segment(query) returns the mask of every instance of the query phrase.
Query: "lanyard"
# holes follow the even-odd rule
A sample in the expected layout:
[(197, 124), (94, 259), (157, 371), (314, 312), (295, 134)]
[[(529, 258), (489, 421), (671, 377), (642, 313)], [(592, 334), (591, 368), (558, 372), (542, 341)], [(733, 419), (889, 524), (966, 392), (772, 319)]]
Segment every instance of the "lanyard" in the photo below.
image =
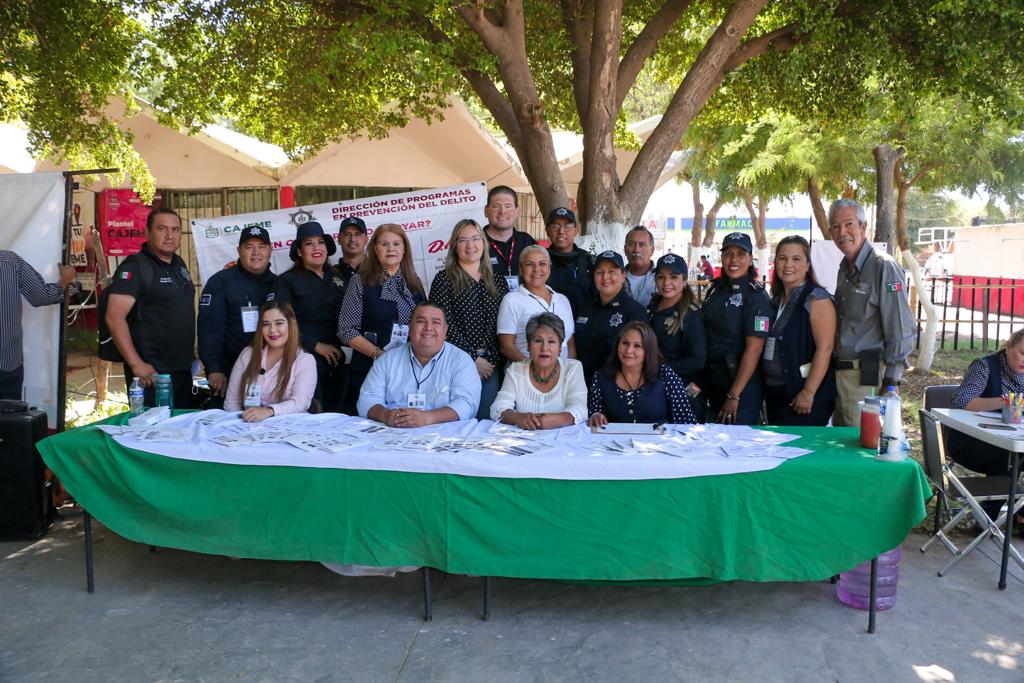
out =
[(550, 306), (546, 303), (539, 297), (528, 291), (527, 290), (527, 295), (533, 299), (543, 307), (545, 311), (550, 313), (554, 313), (554, 307), (555, 303), (554, 297), (553, 293)]
[(510, 243), (510, 250), (507, 258), (501, 251), (498, 245), (498, 243), (493, 240), (489, 239), (490, 244), (497, 254), (503, 259), (510, 270), (512, 269), (512, 258), (514, 254), (515, 244), (515, 234), (513, 231), (513, 236)]
[(428, 364), (431, 368), (422, 379), (420, 378), (416, 367), (417, 363), (414, 358), (414, 355), (410, 347), (409, 354), (410, 365), (418, 393), (421, 385), (427, 381), (436, 368), (437, 362), (443, 354), (444, 350), (443, 348)]

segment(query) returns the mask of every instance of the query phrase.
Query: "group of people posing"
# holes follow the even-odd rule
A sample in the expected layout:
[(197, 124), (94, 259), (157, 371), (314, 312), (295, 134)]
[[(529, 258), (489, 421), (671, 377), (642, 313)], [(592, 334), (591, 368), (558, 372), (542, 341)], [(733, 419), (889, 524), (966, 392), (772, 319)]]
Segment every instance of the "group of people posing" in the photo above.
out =
[[(556, 208), (547, 218), (548, 249), (515, 227), (520, 213), (516, 192), (502, 185), (489, 191), (484, 227), (467, 218), (453, 226), (445, 265), (426, 289), (414, 269), (409, 241), (401, 225), (383, 223), (369, 235), (363, 219), (353, 215), (340, 222), (340, 258), (332, 265), (339, 243), (316, 222), (301, 224), (289, 249), (293, 267), (278, 276), (270, 272), (271, 236), (262, 226), (247, 227), (240, 236), (237, 265), (212, 275), (199, 298), (198, 349), (210, 386), (229, 410), (243, 410), (247, 421), (311, 408), (357, 414), (396, 426), (418, 426), (442, 421), (489, 418), (529, 429), (544, 429), (585, 422), (758, 423), (763, 409), (772, 425), (853, 424), (860, 398), (900, 382), (916, 331), (898, 264), (867, 242), (864, 210), (852, 200), (835, 201), (828, 213), (833, 239), (844, 255), (835, 300), (815, 280), (808, 241), (795, 235), (779, 242), (769, 290), (755, 274), (750, 237), (732, 232), (723, 240), (721, 274), (709, 280), (705, 298), (698, 302), (683, 257), (669, 252), (653, 263), (653, 236), (641, 225), (627, 232), (623, 255), (608, 250), (593, 257), (576, 245), (577, 220), (570, 208)], [(150, 216), (143, 252), (122, 262), (111, 285), (106, 320), (124, 360), (126, 380), (139, 376), (152, 403), (152, 375), (171, 373), (178, 405), (188, 405), (191, 379), (194, 292), (186, 266), (175, 253), (181, 238), (180, 218), (171, 210), (157, 208)]]

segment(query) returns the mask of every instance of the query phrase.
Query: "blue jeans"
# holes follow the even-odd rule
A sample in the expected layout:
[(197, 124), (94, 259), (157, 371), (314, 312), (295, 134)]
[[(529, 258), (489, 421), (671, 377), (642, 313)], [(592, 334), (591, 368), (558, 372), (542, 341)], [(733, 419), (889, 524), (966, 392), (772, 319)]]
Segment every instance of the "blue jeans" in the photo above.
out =
[(500, 387), (501, 373), (496, 368), (489, 379), (482, 381), (479, 410), (476, 416), (478, 420), (490, 419), (490, 409), (493, 402)]

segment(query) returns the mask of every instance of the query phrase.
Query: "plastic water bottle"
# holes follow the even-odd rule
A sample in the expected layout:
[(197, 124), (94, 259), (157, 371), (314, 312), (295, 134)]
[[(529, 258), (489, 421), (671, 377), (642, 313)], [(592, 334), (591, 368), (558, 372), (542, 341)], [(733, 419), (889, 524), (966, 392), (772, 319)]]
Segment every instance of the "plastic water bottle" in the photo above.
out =
[(135, 377), (129, 389), (129, 399), (130, 413), (133, 417), (140, 415), (145, 412), (144, 399), (144, 391), (142, 386), (138, 377)]
[(888, 386), (884, 395), (881, 408), (882, 424), (882, 431), (878, 444), (878, 459), (888, 461), (899, 461), (904, 459), (909, 455), (910, 447), (903, 429), (902, 419), (901, 400), (894, 386)]
[(167, 374), (160, 374), (156, 376), (155, 385), (156, 407), (166, 406), (173, 410), (172, 385), (171, 375)]
[[(868, 610), (870, 605), (871, 561), (863, 563), (848, 571), (841, 573), (836, 588), (836, 596), (840, 602), (855, 609)], [(876, 610), (887, 610), (896, 605), (901, 549), (897, 547), (880, 555), (878, 559), (878, 566), (876, 596)]]

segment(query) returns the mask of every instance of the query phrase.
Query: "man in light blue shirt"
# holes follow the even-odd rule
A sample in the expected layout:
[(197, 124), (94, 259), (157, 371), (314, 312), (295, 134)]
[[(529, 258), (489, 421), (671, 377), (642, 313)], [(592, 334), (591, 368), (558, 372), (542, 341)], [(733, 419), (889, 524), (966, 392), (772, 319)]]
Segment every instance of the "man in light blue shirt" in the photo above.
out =
[(414, 308), (409, 325), (409, 341), (386, 352), (375, 361), (362, 387), (357, 404), (358, 414), (394, 427), (419, 427), (438, 423), (471, 419), (476, 415), (480, 401), (481, 383), (474, 361), (464, 351), (445, 341), (448, 327), (444, 311), (432, 302), (421, 302)]

